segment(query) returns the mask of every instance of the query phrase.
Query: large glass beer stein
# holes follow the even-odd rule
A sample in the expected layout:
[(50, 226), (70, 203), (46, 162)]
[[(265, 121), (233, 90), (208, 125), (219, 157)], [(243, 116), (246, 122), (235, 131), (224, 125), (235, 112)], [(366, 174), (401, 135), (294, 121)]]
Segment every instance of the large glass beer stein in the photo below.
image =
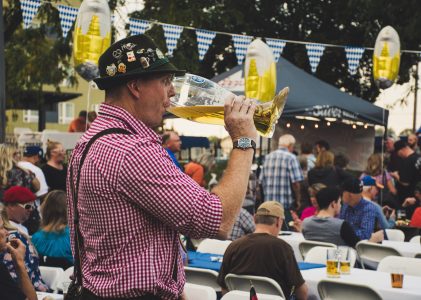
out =
[[(234, 94), (215, 83), (205, 78), (196, 75), (186, 74), (180, 77), (175, 77), (173, 83), (175, 90), (175, 96), (170, 99), (171, 105), (167, 110), (177, 116), (185, 119), (202, 123), (224, 125), (224, 106), (225, 100)], [(254, 114), (254, 121), (256, 128), (260, 135), (268, 138), (272, 137), (277, 122), (284, 108), (289, 90), (285, 88), (269, 102), (261, 102), (257, 100), (257, 108)]]

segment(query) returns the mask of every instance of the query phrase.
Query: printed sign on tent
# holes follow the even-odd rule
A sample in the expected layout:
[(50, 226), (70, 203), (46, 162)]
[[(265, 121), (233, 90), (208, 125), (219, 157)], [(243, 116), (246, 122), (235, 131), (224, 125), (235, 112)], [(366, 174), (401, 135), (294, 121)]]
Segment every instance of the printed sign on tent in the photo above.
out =
[(216, 32), (205, 30), (200, 29), (196, 29), (196, 33), (198, 46), (199, 56), (199, 60), (202, 61), (209, 48), (209, 47), (212, 43), (212, 42), (216, 35)]
[(179, 39), (184, 27), (182, 26), (167, 24), (162, 24), (162, 26), (164, 30), (164, 34), (168, 51), (168, 55), (172, 57), (173, 51), (176, 47), (178, 39)]
[(346, 47), (345, 49), (347, 61), (348, 61), (348, 68), (349, 72), (351, 75), (355, 75), (361, 58), (365, 50), (364, 48), (352, 47)]
[(325, 47), (325, 46), (318, 44), (306, 44), (307, 53), (309, 58), (309, 60), (311, 67), (312, 72), (315, 73), (317, 69), (320, 59), (323, 54)]

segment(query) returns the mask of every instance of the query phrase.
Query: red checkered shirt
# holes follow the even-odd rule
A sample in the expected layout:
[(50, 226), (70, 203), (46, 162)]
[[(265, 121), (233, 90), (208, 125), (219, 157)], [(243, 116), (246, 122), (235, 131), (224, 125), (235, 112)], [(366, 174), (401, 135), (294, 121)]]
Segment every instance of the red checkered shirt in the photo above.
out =
[[(72, 154), (73, 179), (68, 175), (67, 185), (68, 195), (69, 221), (73, 220), (73, 198), (70, 192), (70, 184), (74, 185), (81, 154), (87, 143), (95, 134), (108, 128), (123, 128), (131, 132), (131, 135), (113, 134), (102, 136), (92, 146), (81, 169), (81, 176), (79, 185), (78, 208), (80, 216), (80, 229), (85, 242), (81, 253), (83, 286), (100, 297), (137, 297), (150, 292), (164, 299), (177, 299), (183, 290), (185, 279), (184, 271), (180, 254), (179, 233), (196, 238), (213, 237), (217, 234), (222, 218), (222, 210), (221, 203), (217, 196), (209, 193), (176, 167), (161, 144), (161, 138), (152, 130), (121, 108), (102, 103), (98, 117), (76, 146)], [(74, 231), (71, 225), (72, 250), (74, 251)]]

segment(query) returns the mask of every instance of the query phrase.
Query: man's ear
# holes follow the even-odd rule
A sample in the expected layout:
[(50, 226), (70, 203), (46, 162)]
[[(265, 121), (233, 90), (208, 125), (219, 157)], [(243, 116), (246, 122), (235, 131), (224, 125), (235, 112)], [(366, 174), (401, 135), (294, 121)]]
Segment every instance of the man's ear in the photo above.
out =
[(129, 81), (126, 85), (128, 88), (130, 94), (137, 99), (140, 97), (141, 85), (140, 81), (138, 80), (131, 80), (133, 81)]

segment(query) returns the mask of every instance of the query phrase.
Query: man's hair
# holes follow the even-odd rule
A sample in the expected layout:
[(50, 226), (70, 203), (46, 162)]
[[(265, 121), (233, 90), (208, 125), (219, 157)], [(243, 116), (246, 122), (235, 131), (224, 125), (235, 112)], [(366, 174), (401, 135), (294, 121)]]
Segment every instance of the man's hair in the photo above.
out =
[(168, 131), (166, 134), (165, 132), (162, 136), (162, 144), (165, 145), (168, 141), (170, 138), (170, 134)]
[(289, 146), (296, 143), (296, 141), (294, 137), (293, 136), (289, 134), (285, 134), (280, 137), (278, 141), (278, 146)]
[(336, 154), (334, 158), (334, 165), (340, 168), (344, 168), (348, 165), (349, 161), (349, 160), (345, 154), (339, 153), (340, 154)]
[(332, 202), (337, 202), (339, 199), (340, 194), (340, 190), (338, 188), (334, 187), (328, 187), (323, 189), (316, 193), (316, 199), (320, 210), (321, 209), (327, 209)]
[(87, 116), (87, 111), (85, 110), (83, 110), (79, 112), (79, 117), (83, 117), (86, 118)]
[(316, 168), (320, 168), (331, 167), (334, 165), (334, 155), (332, 152), (328, 151), (320, 151), (316, 159), (315, 166)]
[(321, 148), (325, 148), (325, 150), (330, 150), (330, 146), (328, 142), (324, 140), (320, 140), (316, 142), (315, 145), (317, 145)]
[(311, 144), (307, 142), (303, 142), (301, 145), (301, 154), (311, 154), (313, 149), (312, 145)]
[(277, 218), (272, 216), (262, 215), (255, 215), (255, 224), (273, 225), (276, 223)]

